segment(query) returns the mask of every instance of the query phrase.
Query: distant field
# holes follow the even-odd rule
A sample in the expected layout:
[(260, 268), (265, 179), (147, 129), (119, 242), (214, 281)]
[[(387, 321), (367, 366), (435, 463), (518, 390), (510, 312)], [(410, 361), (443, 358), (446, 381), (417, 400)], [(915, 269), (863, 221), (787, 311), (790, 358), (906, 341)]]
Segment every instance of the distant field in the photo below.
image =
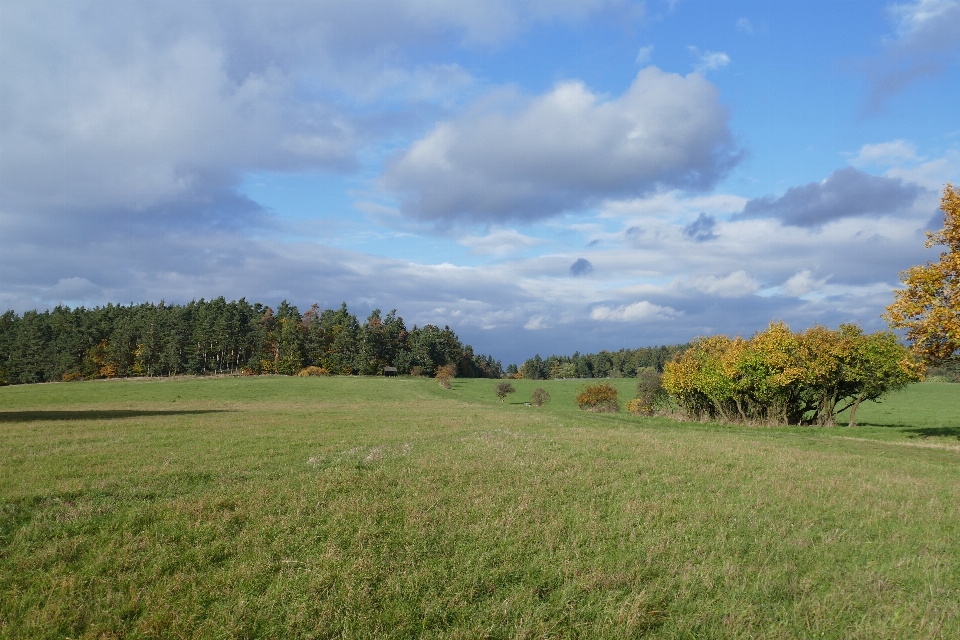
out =
[[(517, 393), (498, 403), (493, 380), (454, 380), (452, 391), (421, 379), (260, 377), (71, 383), (0, 387), (0, 636), (32, 638), (186, 637), (343, 638), (372, 637), (578, 637), (957, 638), (960, 627), (960, 385), (926, 382), (859, 410), (859, 428), (747, 428), (579, 413), (573, 402), (580, 381), (514, 381)], [(523, 406), (538, 385), (550, 391), (554, 402), (542, 409)], [(633, 396), (634, 380), (615, 380), (625, 399)]]

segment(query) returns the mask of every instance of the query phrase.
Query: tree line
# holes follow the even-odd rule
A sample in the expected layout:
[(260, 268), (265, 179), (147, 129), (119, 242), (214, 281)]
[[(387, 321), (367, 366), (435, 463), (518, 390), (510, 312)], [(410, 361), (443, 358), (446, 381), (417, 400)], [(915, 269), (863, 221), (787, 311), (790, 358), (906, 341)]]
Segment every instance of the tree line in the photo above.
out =
[(594, 354), (582, 354), (575, 352), (572, 356), (552, 355), (545, 359), (538, 354), (527, 360), (519, 368), (514, 365), (508, 366), (507, 374), (526, 379), (538, 380), (580, 378), (629, 378), (636, 377), (640, 371), (650, 368), (662, 372), (666, 364), (690, 345), (684, 344), (678, 345), (644, 347), (636, 349), (623, 349), (613, 352), (603, 350)]
[(442, 329), (431, 324), (408, 329), (395, 309), (385, 316), (376, 308), (362, 324), (343, 302), (339, 309), (322, 309), (316, 304), (301, 315), (297, 307), (283, 300), (276, 309), (243, 299), (229, 302), (221, 297), (211, 300), (196, 300), (184, 305), (153, 304), (109, 305), (93, 308), (58, 306), (50, 311), (27, 311), (21, 316), (10, 310), (0, 316), (0, 383), (15, 384), (115, 377), (226, 374), (298, 374), (309, 366), (329, 374), (379, 375), (385, 366), (395, 366), (400, 374), (432, 375), (438, 366), (452, 365), (460, 377), (503, 377), (501, 363), (488, 355), (475, 354), (471, 345), (464, 345), (448, 326)]

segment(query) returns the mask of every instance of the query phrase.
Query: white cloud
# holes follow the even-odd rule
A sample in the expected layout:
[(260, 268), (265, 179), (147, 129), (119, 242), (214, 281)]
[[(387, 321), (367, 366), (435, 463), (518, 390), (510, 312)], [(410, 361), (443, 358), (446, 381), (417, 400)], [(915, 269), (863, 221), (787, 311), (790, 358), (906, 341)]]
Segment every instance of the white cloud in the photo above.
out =
[(819, 279), (815, 278), (810, 270), (803, 270), (790, 277), (780, 288), (782, 292), (792, 296), (800, 296), (819, 289), (823, 287), (829, 278), (825, 278)]
[(524, 329), (529, 330), (538, 330), (550, 328), (551, 325), (547, 323), (547, 318), (541, 315), (537, 315), (530, 318), (524, 325)]
[(602, 199), (642, 194), (663, 187), (705, 188), (717, 182), (738, 159), (727, 124), (727, 111), (719, 105), (717, 88), (697, 73), (684, 77), (648, 67), (640, 71), (629, 89), (620, 97), (607, 101), (578, 82), (561, 82), (551, 92), (528, 101), (478, 109), (458, 119), (442, 123), (389, 164), (382, 180), (383, 187), (401, 196), (403, 212), (421, 219), (450, 221), (456, 219), (489, 221), (545, 217), (580, 208)]
[(738, 270), (724, 277), (719, 277), (712, 275), (693, 277), (684, 282), (682, 286), (704, 293), (725, 298), (740, 298), (754, 293), (760, 289), (760, 284), (744, 270)]
[(741, 211), (749, 199), (734, 194), (724, 193), (717, 193), (701, 196), (690, 196), (682, 192), (675, 191), (662, 192), (643, 197), (624, 200), (610, 200), (602, 204), (602, 215), (614, 217), (659, 216), (675, 219), (692, 215), (696, 217), (701, 211), (713, 214), (727, 214)]
[(688, 50), (698, 57), (698, 61), (694, 68), (703, 74), (709, 71), (716, 70), (728, 66), (731, 61), (729, 57), (726, 53), (709, 51), (701, 52), (696, 46), (687, 46)]
[(850, 160), (851, 164), (857, 167), (876, 165), (883, 165), (888, 166), (902, 162), (916, 160), (916, 146), (902, 139), (898, 139), (882, 143), (863, 145), (857, 155)]
[(895, 4), (888, 9), (897, 25), (898, 36), (902, 39), (908, 39), (925, 33), (944, 21), (956, 21), (956, 13), (960, 7), (958, 0), (915, 0), (914, 2)]
[(891, 4), (887, 9), (896, 31), (896, 37), (886, 39), (884, 52), (876, 58), (866, 62), (865, 68), (873, 84), (866, 108), (869, 113), (880, 109), (887, 98), (900, 92), (921, 78), (939, 76), (948, 68), (960, 46), (960, 38), (956, 37), (960, 29), (960, 0), (916, 0), (912, 2)]
[(751, 22), (748, 18), (742, 17), (737, 20), (735, 24), (737, 31), (748, 34), (752, 34), (754, 30)]
[[(511, 0), (463, 0), (455, 3), (384, 0), (222, 4), (210, 1), (147, 3), (111, 2), (40, 2), (5, 4), (0, 25), (0, 133), (5, 151), (0, 156), (0, 192), (5, 210), (29, 211), (30, 216), (90, 209), (125, 216), (175, 203), (222, 200), (248, 171), (349, 170), (358, 165), (357, 149), (416, 118), (434, 117), (473, 91), (474, 79), (456, 63), (402, 65), (398, 51), (409, 45), (491, 46), (538, 21), (576, 20), (604, 6), (604, 0), (530, 4)], [(379, 101), (358, 127), (356, 113), (342, 103)], [(222, 202), (214, 207), (230, 216)]]
[(892, 168), (886, 171), (885, 175), (892, 178), (896, 178), (921, 185), (927, 188), (932, 196), (936, 196), (931, 201), (939, 201), (939, 195), (945, 183), (949, 181), (956, 182), (960, 181), (960, 153), (956, 150), (949, 150), (943, 156), (909, 166), (901, 166)]
[(470, 247), (474, 255), (486, 255), (503, 256), (524, 249), (543, 244), (545, 240), (524, 235), (513, 229), (498, 229), (484, 236), (461, 236), (456, 239), (460, 244)]
[[(533, 20), (570, 19), (599, 5), (471, 0), (456, 3), (370, 0), (361, 3), (331, 2), (6, 3), (0, 28), (0, 309), (145, 300), (179, 302), (214, 296), (336, 307), (345, 299), (361, 317), (373, 306), (398, 309), (408, 323), (449, 324), (466, 340), (496, 357), (686, 341), (698, 333), (753, 331), (777, 316), (802, 326), (854, 319), (876, 329), (899, 270), (935, 257), (922, 238), (945, 180), (960, 178), (956, 151), (931, 160), (900, 139), (864, 146), (852, 161), (878, 165), (887, 179), (900, 178), (930, 189), (903, 209), (873, 209), (880, 217), (831, 217), (825, 228), (784, 226), (784, 220), (805, 220), (797, 199), (779, 199), (781, 218), (730, 220), (748, 201), (732, 193), (690, 193), (716, 184), (737, 158), (717, 88), (697, 73), (684, 76), (648, 69), (621, 95), (607, 95), (572, 81), (533, 97), (503, 96), (446, 57), (461, 47), (483, 50), (512, 37)], [(395, 169), (410, 169), (396, 185), (396, 203), (357, 178), (359, 216), (316, 220), (316, 243), (275, 224), (258, 204), (238, 194), (236, 187), (248, 172), (332, 172), (376, 165), (384, 149), (406, 144), (412, 134), (421, 142), (397, 153)], [(332, 229), (353, 224), (372, 236), (396, 229), (423, 230), (409, 215), (452, 223), (451, 233), (403, 247), (403, 260), (376, 255), (385, 245), (350, 251)], [(927, 19), (917, 14), (888, 46), (892, 55), (950, 51), (952, 41), (923, 45), (954, 13)], [(548, 238), (550, 255), (527, 257), (539, 239), (495, 224), (510, 216), (528, 219), (586, 206), (596, 208), (577, 216), (557, 216), (533, 233)], [(475, 253), (502, 257), (474, 267), (453, 238)], [(489, 233), (455, 226), (463, 220), (494, 221)], [(705, 69), (730, 64), (728, 56), (702, 60)], [(416, 59), (425, 50), (440, 52), (440, 64)], [(761, 285), (784, 295), (753, 296)], [(870, 200), (853, 190), (845, 203)], [(432, 144), (434, 155), (412, 158)]]
[(643, 47), (639, 50), (635, 60), (637, 64), (645, 65), (651, 61), (654, 48), (654, 45), (648, 45)]
[(594, 307), (590, 314), (591, 319), (599, 321), (631, 322), (653, 320), (665, 320), (673, 318), (681, 314), (669, 307), (661, 306), (645, 301), (640, 301), (629, 305), (615, 307), (601, 306)]

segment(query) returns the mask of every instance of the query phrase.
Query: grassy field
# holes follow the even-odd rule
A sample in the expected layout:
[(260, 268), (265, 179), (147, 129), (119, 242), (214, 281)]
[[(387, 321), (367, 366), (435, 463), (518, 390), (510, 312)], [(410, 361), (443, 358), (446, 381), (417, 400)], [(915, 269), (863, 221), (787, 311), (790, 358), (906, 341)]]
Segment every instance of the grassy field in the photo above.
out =
[[(579, 383), (519, 381), (505, 404), (494, 398), (495, 380), (455, 380), (451, 391), (419, 379), (261, 377), (70, 383), (0, 388), (0, 636), (37, 638), (186, 637), (492, 637), (960, 638), (960, 385), (926, 382), (859, 411), (858, 428), (747, 428), (580, 413), (572, 401)], [(554, 401), (543, 409), (523, 406), (536, 386), (548, 388)], [(634, 380), (618, 380), (624, 397), (632, 397)]]

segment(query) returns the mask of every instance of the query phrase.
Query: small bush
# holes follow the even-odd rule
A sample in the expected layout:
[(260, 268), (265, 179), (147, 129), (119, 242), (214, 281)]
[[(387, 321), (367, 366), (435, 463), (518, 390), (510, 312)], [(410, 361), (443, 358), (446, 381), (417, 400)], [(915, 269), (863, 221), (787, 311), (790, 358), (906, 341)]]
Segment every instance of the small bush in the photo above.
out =
[(456, 367), (452, 364), (448, 364), (437, 367), (435, 374), (435, 378), (442, 387), (447, 389), (451, 389), (451, 379), (455, 377), (456, 373)]
[(327, 376), (331, 375), (328, 369), (315, 366), (309, 366), (300, 370), (297, 375), (301, 377), (318, 376)]
[(638, 374), (637, 393), (636, 402), (631, 401), (627, 406), (628, 411), (640, 415), (653, 415), (657, 410), (662, 408), (669, 400), (669, 396), (663, 386), (662, 375), (651, 367), (639, 370)]
[(496, 388), (496, 395), (502, 403), (507, 395), (513, 393), (516, 391), (512, 384), (508, 382), (500, 382)]
[(649, 406), (645, 404), (640, 398), (635, 398), (626, 402), (624, 406), (627, 411), (628, 412), (633, 415), (650, 415), (651, 411)]
[(533, 391), (532, 397), (532, 401), (534, 405), (538, 407), (542, 407), (550, 401), (550, 395), (544, 388), (538, 388)]
[(925, 378), (927, 381), (944, 382), (960, 383), (960, 361), (944, 363), (935, 366), (928, 367)]
[[(62, 382), (69, 382), (79, 380), (85, 380), (85, 377), (82, 373), (74, 371), (70, 371), (72, 372), (67, 372), (62, 375)], [(3, 384), (3, 381), (0, 381), (0, 384)]]
[(423, 367), (419, 366), (414, 366), (410, 368), (410, 375), (414, 377), (420, 377), (424, 376), (424, 371)]
[(617, 389), (608, 383), (602, 383), (598, 384), (585, 386), (576, 398), (576, 402), (581, 410), (586, 411), (606, 413), (617, 413), (619, 409)]

